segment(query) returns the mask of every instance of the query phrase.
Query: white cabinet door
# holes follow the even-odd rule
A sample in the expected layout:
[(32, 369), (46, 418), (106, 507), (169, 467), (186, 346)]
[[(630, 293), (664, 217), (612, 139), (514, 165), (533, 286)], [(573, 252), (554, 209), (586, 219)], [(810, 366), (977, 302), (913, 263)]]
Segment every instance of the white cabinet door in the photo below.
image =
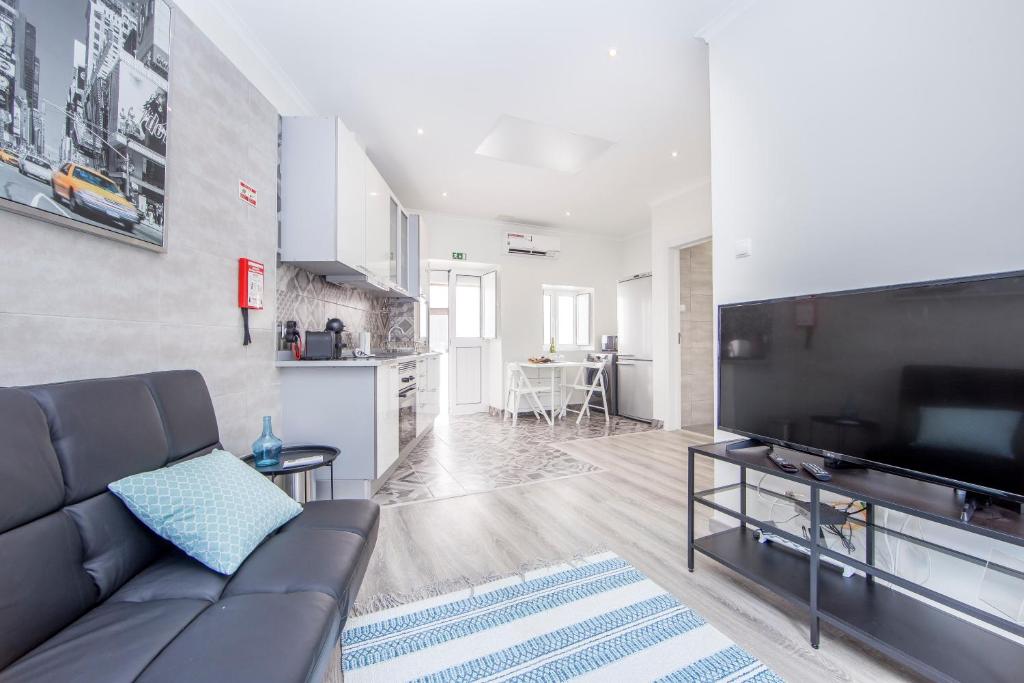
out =
[(337, 123), (338, 129), (337, 190), (338, 206), (337, 210), (338, 220), (337, 230), (338, 260), (346, 265), (356, 268), (365, 269), (367, 265), (366, 240), (367, 183), (366, 178), (367, 159), (364, 153), (357, 143), (353, 134), (348, 131), (339, 119)]
[(332, 263), (337, 255), (337, 218), (336, 214), (337, 190), (336, 160), (338, 127), (335, 119), (300, 117), (286, 117), (282, 120), (281, 143), (281, 201), (282, 219), (281, 251), (283, 260), (291, 262), (320, 263)]
[(399, 458), (399, 439), (398, 435), (399, 423), (399, 374), (397, 364), (378, 366), (376, 370), (376, 406), (377, 418), (375, 478), (380, 478)]
[(426, 377), (423, 383), (423, 390), (424, 416), (423, 420), (425, 428), (432, 425), (435, 418), (440, 414), (441, 406), (440, 390), (441, 386), (441, 355), (434, 355), (426, 358)]
[(365, 228), (367, 269), (381, 280), (388, 281), (390, 268), (390, 206), (391, 196), (383, 177), (367, 158), (366, 163), (366, 223)]
[(417, 360), (417, 381), (416, 432), (417, 436), (421, 435), (427, 428), (432, 420), (428, 415), (429, 397), (427, 374), (428, 358), (421, 358)]

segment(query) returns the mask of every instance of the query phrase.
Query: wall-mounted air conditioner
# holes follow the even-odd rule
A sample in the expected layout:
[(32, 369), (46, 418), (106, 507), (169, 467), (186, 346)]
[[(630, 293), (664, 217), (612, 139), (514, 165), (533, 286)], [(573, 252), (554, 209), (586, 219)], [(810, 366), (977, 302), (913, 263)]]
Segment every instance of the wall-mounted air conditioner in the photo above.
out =
[(519, 255), (538, 256), (553, 258), (559, 254), (560, 248), (560, 239), (556, 237), (523, 233), (510, 232), (506, 234), (506, 253)]

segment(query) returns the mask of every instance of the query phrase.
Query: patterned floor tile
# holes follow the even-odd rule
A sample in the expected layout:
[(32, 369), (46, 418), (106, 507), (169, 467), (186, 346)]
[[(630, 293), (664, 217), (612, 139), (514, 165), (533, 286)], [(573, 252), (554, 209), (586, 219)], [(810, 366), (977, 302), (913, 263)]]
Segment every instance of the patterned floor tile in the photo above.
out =
[(613, 418), (610, 425), (605, 425), (603, 418), (585, 419), (577, 426), (573, 420), (560, 420), (553, 426), (530, 417), (520, 418), (515, 426), (500, 417), (482, 414), (438, 419), (432, 432), (425, 436), (373, 498), (382, 505), (407, 503), (479, 492), (600, 471), (595, 465), (572, 457), (552, 446), (560, 442), (651, 430), (651, 425), (623, 418)]

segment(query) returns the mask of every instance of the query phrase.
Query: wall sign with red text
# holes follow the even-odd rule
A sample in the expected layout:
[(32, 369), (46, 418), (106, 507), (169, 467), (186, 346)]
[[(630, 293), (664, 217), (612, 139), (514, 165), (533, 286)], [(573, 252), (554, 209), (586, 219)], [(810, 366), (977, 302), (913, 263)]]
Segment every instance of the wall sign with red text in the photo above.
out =
[(252, 186), (241, 180), (239, 180), (239, 198), (244, 202), (254, 207), (257, 207), (257, 190)]

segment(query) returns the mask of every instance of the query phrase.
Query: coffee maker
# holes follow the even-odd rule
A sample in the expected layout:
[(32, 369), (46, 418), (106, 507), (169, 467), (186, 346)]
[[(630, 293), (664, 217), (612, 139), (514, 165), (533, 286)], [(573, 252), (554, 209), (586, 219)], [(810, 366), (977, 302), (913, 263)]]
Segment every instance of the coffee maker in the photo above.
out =
[(332, 318), (327, 321), (324, 331), (332, 333), (334, 341), (333, 348), (333, 359), (338, 360), (342, 358), (343, 350), (346, 346), (343, 340), (343, 334), (345, 327), (342, 321), (337, 318)]

